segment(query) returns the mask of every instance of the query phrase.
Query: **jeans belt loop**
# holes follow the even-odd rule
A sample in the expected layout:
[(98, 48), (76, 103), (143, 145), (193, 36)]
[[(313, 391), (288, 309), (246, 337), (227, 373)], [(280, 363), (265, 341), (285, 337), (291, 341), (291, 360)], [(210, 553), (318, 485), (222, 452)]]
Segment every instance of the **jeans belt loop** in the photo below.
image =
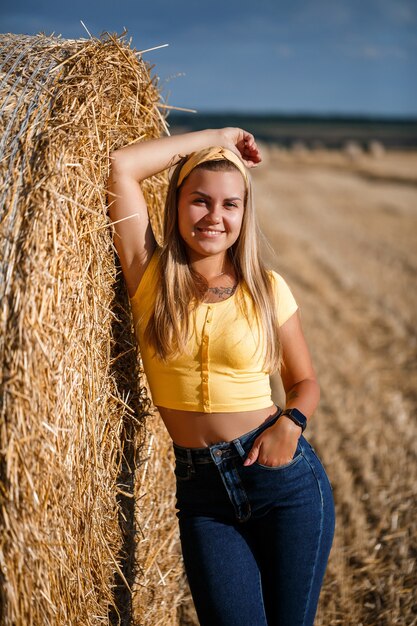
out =
[(187, 451), (187, 463), (189, 467), (191, 472), (195, 473), (195, 469), (193, 460), (192, 456), (192, 452), (190, 448), (187, 448), (186, 453)]

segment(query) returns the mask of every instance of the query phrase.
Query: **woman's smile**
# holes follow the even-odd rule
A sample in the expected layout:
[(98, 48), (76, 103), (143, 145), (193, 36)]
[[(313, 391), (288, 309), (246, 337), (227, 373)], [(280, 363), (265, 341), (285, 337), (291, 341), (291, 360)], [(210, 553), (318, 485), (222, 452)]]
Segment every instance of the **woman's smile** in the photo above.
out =
[(216, 238), (222, 235), (222, 234), (226, 232), (223, 230), (208, 228), (197, 227), (196, 230), (201, 234), (210, 238)]

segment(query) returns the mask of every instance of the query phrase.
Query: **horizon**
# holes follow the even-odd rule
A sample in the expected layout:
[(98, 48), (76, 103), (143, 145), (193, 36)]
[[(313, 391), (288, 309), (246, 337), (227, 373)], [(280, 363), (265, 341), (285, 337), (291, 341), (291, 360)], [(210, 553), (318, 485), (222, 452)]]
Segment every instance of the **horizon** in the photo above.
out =
[(309, 118), (313, 119), (318, 118), (328, 120), (336, 119), (365, 121), (370, 120), (384, 121), (413, 122), (417, 123), (417, 114), (411, 115), (401, 114), (358, 113), (331, 111), (327, 112), (305, 111), (257, 110), (223, 109), (199, 109), (195, 111), (189, 110), (190, 111), (175, 108), (169, 109), (169, 116), (175, 115), (195, 117), (199, 115), (212, 116), (263, 117)]

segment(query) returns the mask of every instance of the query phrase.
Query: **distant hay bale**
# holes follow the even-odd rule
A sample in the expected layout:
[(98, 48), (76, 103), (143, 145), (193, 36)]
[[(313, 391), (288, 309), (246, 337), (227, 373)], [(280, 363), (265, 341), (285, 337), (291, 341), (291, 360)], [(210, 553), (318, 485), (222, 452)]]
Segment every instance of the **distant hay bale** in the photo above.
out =
[[(173, 506), (172, 459), (168, 436), (157, 420), (149, 416), (149, 398), (139, 371), (139, 356), (131, 322), (128, 297), (113, 244), (105, 191), (110, 151), (135, 140), (157, 137), (167, 130), (156, 80), (150, 76), (150, 67), (120, 37), (106, 33), (99, 39), (66, 40), (53, 36), (0, 35), (0, 72), (1, 141), (0, 145), (1, 329), (0, 346), (2, 363), (0, 443), (0, 622), (6, 626), (86, 626), (111, 623), (176, 624), (175, 611), (182, 597), (177, 585), (182, 575)], [(165, 173), (143, 184), (155, 231), (161, 226), (158, 211), (166, 188)]]
[(373, 141), (368, 142), (367, 149), (370, 155), (375, 158), (381, 158), (385, 153), (385, 149), (384, 145), (380, 142), (375, 140), (371, 140)]
[(304, 142), (298, 140), (291, 143), (291, 152), (295, 155), (299, 156), (303, 156), (307, 154), (309, 150), (307, 146)]
[(288, 151), (287, 151), (286, 147), (281, 144), (274, 142), (275, 143), (270, 143), (268, 147), (270, 158), (281, 158), (287, 156)]
[(343, 146), (343, 152), (348, 159), (353, 162), (357, 161), (363, 154), (362, 147), (355, 141), (350, 140), (345, 142)]

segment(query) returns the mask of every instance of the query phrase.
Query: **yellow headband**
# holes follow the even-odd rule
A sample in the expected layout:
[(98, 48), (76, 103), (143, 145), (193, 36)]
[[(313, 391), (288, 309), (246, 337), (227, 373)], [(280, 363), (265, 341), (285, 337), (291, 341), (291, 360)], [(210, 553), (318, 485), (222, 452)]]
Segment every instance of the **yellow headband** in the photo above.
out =
[(220, 146), (214, 146), (216, 147), (207, 148), (190, 154), (187, 160), (182, 167), (178, 176), (177, 187), (181, 185), (183, 181), (191, 172), (195, 167), (201, 163), (208, 161), (223, 159), (231, 161), (239, 170), (242, 174), (247, 189), (249, 183), (246, 168), (243, 162), (235, 153), (228, 149)]

